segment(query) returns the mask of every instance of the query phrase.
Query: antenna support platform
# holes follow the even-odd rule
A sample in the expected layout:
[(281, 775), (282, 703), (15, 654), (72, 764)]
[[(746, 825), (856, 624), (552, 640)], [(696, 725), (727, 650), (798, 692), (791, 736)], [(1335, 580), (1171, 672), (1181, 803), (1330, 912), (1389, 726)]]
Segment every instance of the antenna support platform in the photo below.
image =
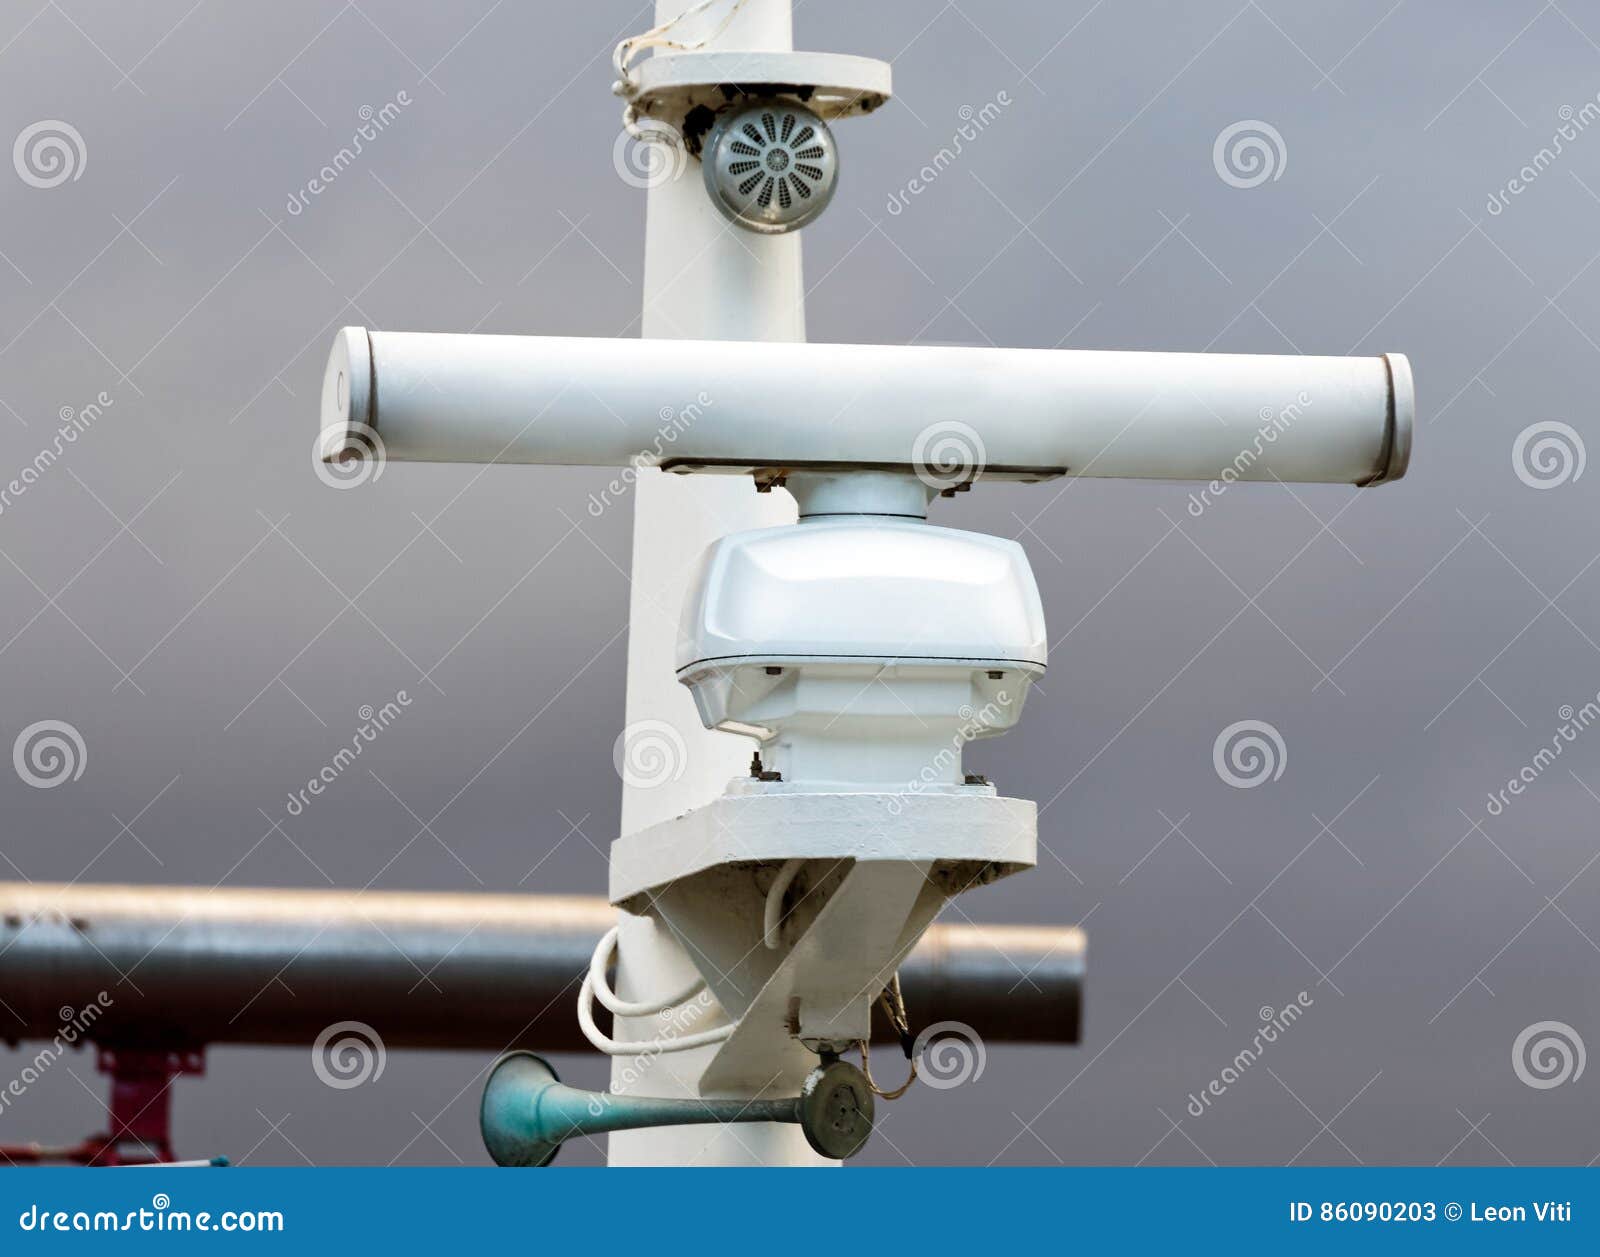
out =
[(716, 112), (746, 97), (794, 97), (825, 121), (869, 114), (887, 102), (892, 94), (892, 69), (887, 62), (853, 55), (810, 52), (755, 50), (698, 52), (652, 55), (631, 68), (630, 104), (638, 117), (654, 118), (680, 131), (691, 154), (697, 155)]

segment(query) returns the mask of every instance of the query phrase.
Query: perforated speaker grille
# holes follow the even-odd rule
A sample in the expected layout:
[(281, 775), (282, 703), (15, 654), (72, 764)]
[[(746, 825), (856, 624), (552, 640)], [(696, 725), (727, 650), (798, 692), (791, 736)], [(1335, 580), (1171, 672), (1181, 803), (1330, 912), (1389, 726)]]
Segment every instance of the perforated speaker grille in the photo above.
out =
[(775, 99), (734, 106), (720, 114), (707, 138), (702, 155), (704, 177), (709, 194), (722, 212), (741, 227), (764, 234), (776, 234), (799, 228), (819, 215), (833, 195), (838, 169), (837, 150), (829, 128), (816, 114), (795, 102)]

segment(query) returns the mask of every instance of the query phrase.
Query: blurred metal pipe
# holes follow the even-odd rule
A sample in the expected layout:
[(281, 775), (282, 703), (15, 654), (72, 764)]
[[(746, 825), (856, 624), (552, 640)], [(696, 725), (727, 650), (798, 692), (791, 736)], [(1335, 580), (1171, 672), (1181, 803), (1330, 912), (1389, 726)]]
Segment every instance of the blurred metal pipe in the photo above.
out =
[[(123, 1046), (201, 1045), (214, 1043), (307, 1044), (332, 1023), (354, 1020), (370, 1024), (390, 1048), (590, 1050), (578, 1029), (572, 1003), (594, 945), (615, 920), (615, 909), (598, 897), (0, 883), (0, 1040), (51, 1039), (71, 1013), (110, 996), (87, 1037)], [(902, 970), (902, 986), (916, 1027), (946, 1020), (970, 1024), (988, 1042), (1077, 1043), (1086, 951), (1083, 931), (1069, 927), (934, 925)]]

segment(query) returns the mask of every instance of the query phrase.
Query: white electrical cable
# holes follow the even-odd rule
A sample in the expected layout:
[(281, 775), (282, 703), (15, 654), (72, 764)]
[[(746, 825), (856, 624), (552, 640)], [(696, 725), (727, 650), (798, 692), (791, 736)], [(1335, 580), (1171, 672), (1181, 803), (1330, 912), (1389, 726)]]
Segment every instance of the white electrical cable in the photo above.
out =
[(612, 927), (602, 938), (592, 954), (589, 969), (590, 981), (594, 996), (614, 1015), (628, 1017), (650, 1016), (683, 1003), (701, 991), (705, 985), (704, 979), (698, 978), (683, 990), (661, 1000), (648, 1002), (633, 1002), (622, 1000), (610, 987), (606, 975), (619, 935), (618, 927)]
[[(682, 141), (676, 128), (659, 120), (650, 128), (640, 127), (638, 111), (633, 101), (639, 90), (630, 65), (639, 53), (651, 48), (666, 48), (678, 51), (692, 51), (702, 48), (724, 32), (748, 0), (701, 0), (673, 19), (619, 42), (614, 51), (613, 64), (617, 77), (612, 86), (613, 93), (629, 102), (623, 110), (623, 128), (639, 141), (672, 145)], [(722, 2), (730, 6), (717, 25), (702, 38), (685, 42), (668, 38), (667, 34), (680, 23)]]
[(595, 1023), (593, 1004), (596, 998), (617, 1017), (653, 1016), (681, 1004), (702, 992), (706, 984), (699, 978), (687, 988), (663, 1000), (648, 1002), (623, 1001), (610, 987), (605, 973), (617, 943), (618, 931), (614, 926), (601, 939), (591, 957), (589, 969), (580, 987), (577, 1010), (580, 1029), (595, 1048), (608, 1055), (624, 1055), (681, 1051), (722, 1041), (732, 1034), (737, 1025), (731, 1024), (676, 1037), (629, 1041), (616, 1040), (604, 1034)]
[[(613, 89), (619, 95), (631, 95), (633, 86), (630, 64), (638, 53), (650, 48), (663, 47), (681, 51), (691, 51), (701, 48), (724, 32), (747, 1), (744, 0), (701, 0), (694, 5), (668, 21), (620, 42), (614, 51), (613, 64), (619, 80)], [(728, 3), (729, 7), (716, 27), (700, 39), (686, 42), (676, 41), (667, 37), (667, 33), (686, 19), (696, 16), (719, 3)]]
[(777, 949), (780, 945), (779, 929), (781, 925), (783, 899), (805, 861), (798, 858), (791, 858), (783, 864), (767, 893), (764, 909), (763, 928), (763, 939), (767, 949)]
[(580, 1026), (585, 1036), (596, 1049), (609, 1056), (660, 1053), (686, 1050), (722, 1041), (731, 1036), (736, 1026), (732, 1024), (671, 1039), (620, 1041), (612, 1039), (599, 1030), (593, 1016), (593, 991), (590, 980), (586, 975), (580, 988), (578, 1003), (578, 1017)]

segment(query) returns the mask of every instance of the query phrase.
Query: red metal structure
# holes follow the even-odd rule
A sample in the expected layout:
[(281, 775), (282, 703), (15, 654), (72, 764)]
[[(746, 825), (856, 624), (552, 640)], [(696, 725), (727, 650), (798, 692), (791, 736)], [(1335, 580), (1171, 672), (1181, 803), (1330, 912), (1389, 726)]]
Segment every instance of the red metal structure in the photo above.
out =
[(111, 1077), (111, 1099), (108, 1109), (109, 1129), (73, 1145), (51, 1147), (37, 1144), (0, 1145), (0, 1158), (14, 1165), (55, 1163), (94, 1166), (146, 1165), (176, 1160), (170, 1136), (171, 1086), (180, 1075), (204, 1076), (204, 1050), (144, 1050), (97, 1048), (97, 1069)]

